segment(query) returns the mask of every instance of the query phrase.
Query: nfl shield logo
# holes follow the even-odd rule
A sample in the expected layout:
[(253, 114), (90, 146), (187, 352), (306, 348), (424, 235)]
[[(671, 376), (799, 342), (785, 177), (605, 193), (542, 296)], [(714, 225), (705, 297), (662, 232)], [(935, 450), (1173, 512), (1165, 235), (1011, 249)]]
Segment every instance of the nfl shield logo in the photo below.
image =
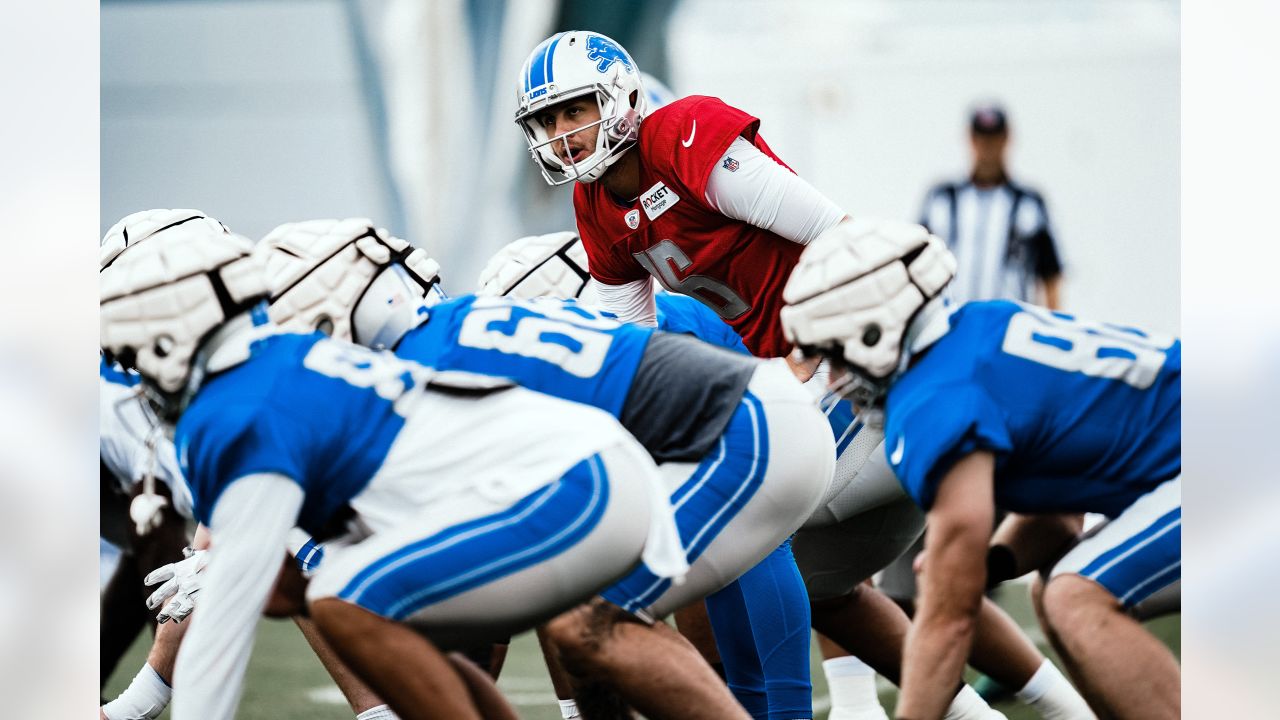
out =
[(739, 167), (739, 162), (731, 157), (726, 157), (723, 163), (724, 168), (731, 172), (735, 172)]
[(634, 229), (638, 228), (639, 222), (639, 210), (634, 209), (626, 213), (625, 217), (625, 221), (629, 228)]

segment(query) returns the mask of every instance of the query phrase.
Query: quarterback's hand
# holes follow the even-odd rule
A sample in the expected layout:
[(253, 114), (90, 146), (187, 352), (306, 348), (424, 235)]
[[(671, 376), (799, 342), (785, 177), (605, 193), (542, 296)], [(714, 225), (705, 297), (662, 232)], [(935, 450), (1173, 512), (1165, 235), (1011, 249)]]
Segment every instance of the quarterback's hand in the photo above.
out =
[(201, 580), (199, 574), (208, 563), (208, 551), (184, 548), (185, 559), (176, 563), (168, 564), (154, 570), (143, 579), (146, 586), (162, 583), (147, 599), (148, 608), (154, 610), (172, 596), (172, 598), (157, 615), (157, 621), (162, 624), (170, 620), (181, 622), (194, 610), (195, 596), (200, 592)]

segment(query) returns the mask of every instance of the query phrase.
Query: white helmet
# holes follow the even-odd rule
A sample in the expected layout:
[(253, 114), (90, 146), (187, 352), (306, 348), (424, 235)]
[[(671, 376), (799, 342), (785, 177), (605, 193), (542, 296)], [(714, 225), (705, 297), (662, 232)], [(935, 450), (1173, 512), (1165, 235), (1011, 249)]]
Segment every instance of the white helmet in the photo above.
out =
[(252, 257), (253, 241), (230, 232), (217, 221), (177, 223), (151, 232), (144, 242), (135, 242), (135, 232), (129, 231), (128, 253), (121, 251), (100, 272), (100, 344), (109, 359), (138, 372), (152, 389), (159, 391), (160, 408), (165, 420), (173, 420), (202, 381), (193, 370), (195, 356), (202, 344), (226, 321), (244, 313), (267, 294), (261, 265)]
[(510, 296), (528, 299), (547, 297), (562, 299), (579, 298), (587, 286), (589, 277), (586, 252), (577, 234), (572, 232), (560, 232), (521, 238), (504, 247), (489, 260), (479, 278), (477, 296)]
[(336, 338), (380, 349), (394, 346), (404, 334), (427, 319), (427, 308), (445, 298), (439, 287), (439, 265), (422, 250), (376, 226), (369, 219), (357, 218), (341, 220), (325, 219), (283, 224), (268, 233), (257, 250), (263, 256), (268, 282), (271, 290), (269, 312), (272, 321), (293, 332), (310, 332), (318, 330)]
[[(603, 34), (584, 31), (558, 33), (538, 45), (523, 65), (517, 83), (517, 109), (515, 120), (525, 132), (531, 155), (549, 184), (559, 185), (574, 181), (594, 182), (638, 139), (640, 124), (647, 111), (647, 100), (638, 68), (623, 47)], [(549, 137), (536, 120), (535, 115), (549, 106), (584, 96), (594, 98), (600, 110), (600, 120), (555, 137)], [(552, 146), (554, 142), (592, 127), (599, 127), (595, 151), (580, 162), (566, 161), (556, 155)]]
[(652, 112), (678, 99), (677, 95), (664, 83), (648, 73), (640, 72), (641, 80), (647, 96), (647, 111)]
[(152, 209), (133, 213), (124, 217), (110, 228), (100, 242), (100, 271), (108, 266), (127, 248), (156, 233), (190, 222), (197, 222), (206, 224), (212, 229), (220, 228), (226, 232), (226, 226), (196, 209)]
[(802, 254), (782, 293), (786, 304), (779, 314), (785, 335), (809, 355), (824, 354), (853, 370), (846, 389), (860, 407), (870, 408), (880, 399), (902, 366), (905, 333), (918, 312), (943, 289), (955, 274), (956, 260), (944, 243), (922, 226), (903, 222), (860, 219), (839, 223), (812, 241)]

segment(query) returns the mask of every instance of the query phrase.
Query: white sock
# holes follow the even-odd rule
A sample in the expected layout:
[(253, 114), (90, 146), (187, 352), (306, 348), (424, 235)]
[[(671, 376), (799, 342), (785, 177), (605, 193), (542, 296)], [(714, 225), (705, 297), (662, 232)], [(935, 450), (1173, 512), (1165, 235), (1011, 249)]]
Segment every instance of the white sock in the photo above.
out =
[(991, 708), (972, 687), (966, 684), (955, 697), (944, 715), (944, 720), (1002, 720), (1006, 717), (1001, 713)]
[(576, 700), (571, 699), (567, 700), (558, 700), (560, 708), (561, 715), (564, 720), (569, 720), (573, 718), (579, 718), (580, 714), (575, 701)]
[(373, 707), (357, 715), (355, 720), (399, 720), (398, 716), (386, 705), (385, 704)]
[(827, 680), (831, 703), (831, 708), (827, 720), (888, 720), (888, 716), (880, 704), (876, 690), (874, 670), (859, 659), (853, 656), (846, 656), (823, 661), (823, 671)]
[(124, 692), (114, 700), (101, 707), (108, 720), (152, 720), (160, 715), (171, 700), (172, 690), (149, 664), (144, 664), (143, 668), (139, 671)]
[(1018, 699), (1035, 709), (1045, 720), (1097, 720), (1083, 698), (1054, 664), (1046, 658), (1033, 676), (1016, 695)]

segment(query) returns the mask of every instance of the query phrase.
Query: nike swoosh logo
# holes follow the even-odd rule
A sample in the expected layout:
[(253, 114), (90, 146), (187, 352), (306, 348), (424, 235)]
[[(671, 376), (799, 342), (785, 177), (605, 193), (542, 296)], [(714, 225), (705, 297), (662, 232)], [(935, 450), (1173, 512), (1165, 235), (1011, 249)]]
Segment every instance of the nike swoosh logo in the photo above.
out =
[(898, 465), (902, 460), (904, 452), (904, 436), (900, 436), (896, 447), (890, 457), (891, 464)]
[(688, 148), (692, 145), (694, 138), (696, 134), (696, 119), (694, 119), (692, 127), (691, 132), (688, 138), (682, 141), (682, 145), (686, 148)]

